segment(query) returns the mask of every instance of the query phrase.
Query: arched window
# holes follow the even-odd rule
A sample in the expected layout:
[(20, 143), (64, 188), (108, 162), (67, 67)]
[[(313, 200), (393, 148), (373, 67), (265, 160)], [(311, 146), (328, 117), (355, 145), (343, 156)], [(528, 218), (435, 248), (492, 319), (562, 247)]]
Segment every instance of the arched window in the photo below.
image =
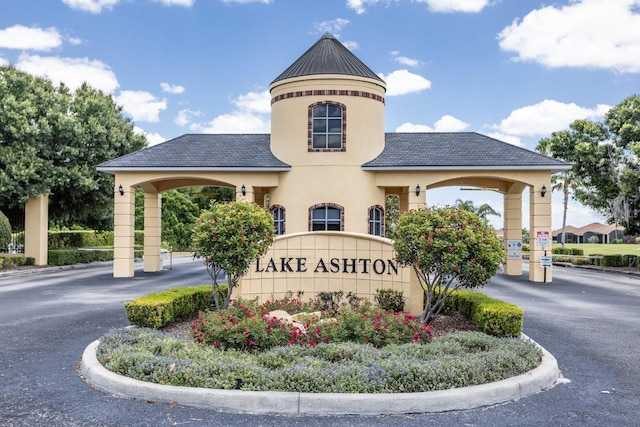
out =
[(369, 234), (379, 236), (384, 236), (384, 209), (380, 206), (376, 205), (369, 208), (368, 223), (368, 229)]
[(274, 225), (274, 230), (276, 235), (283, 235), (285, 232), (285, 207), (278, 205), (273, 205), (270, 210), (273, 217)]
[(310, 107), (310, 132), (309, 151), (345, 151), (345, 108), (342, 104), (323, 102), (314, 105)]
[(344, 231), (344, 212), (343, 207), (335, 204), (320, 204), (312, 206), (309, 210), (310, 214), (310, 231)]

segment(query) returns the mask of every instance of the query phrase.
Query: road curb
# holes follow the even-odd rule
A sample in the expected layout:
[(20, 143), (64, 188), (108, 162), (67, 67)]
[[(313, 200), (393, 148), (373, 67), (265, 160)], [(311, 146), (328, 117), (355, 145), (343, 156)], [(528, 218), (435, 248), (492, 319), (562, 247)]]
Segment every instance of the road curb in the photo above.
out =
[(442, 412), (472, 409), (517, 400), (553, 387), (561, 374), (556, 359), (549, 352), (524, 334), (522, 338), (535, 343), (543, 353), (541, 364), (536, 368), (522, 375), (487, 384), (439, 391), (412, 393), (390, 393), (368, 394), (332, 393), (268, 392), (211, 389), (161, 385), (128, 378), (109, 371), (97, 361), (96, 351), (100, 341), (96, 340), (87, 346), (82, 355), (81, 372), (87, 382), (99, 390), (121, 397), (229, 412), (255, 414), (358, 415), (377, 415)]

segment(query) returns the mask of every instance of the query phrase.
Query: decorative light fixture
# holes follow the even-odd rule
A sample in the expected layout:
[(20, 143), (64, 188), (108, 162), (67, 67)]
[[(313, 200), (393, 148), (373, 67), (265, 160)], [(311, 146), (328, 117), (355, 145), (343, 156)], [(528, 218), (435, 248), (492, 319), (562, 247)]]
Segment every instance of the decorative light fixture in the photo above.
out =
[(541, 197), (544, 197), (547, 191), (546, 185), (543, 185), (541, 189)]
[(243, 184), (241, 188), (241, 192), (243, 196), (246, 196), (246, 188), (244, 184)]
[(118, 190), (121, 196), (124, 196), (124, 189), (122, 185), (120, 184), (118, 188)]
[(419, 184), (417, 184), (415, 190), (416, 197), (417, 196), (421, 195), (420, 194), (421, 189)]

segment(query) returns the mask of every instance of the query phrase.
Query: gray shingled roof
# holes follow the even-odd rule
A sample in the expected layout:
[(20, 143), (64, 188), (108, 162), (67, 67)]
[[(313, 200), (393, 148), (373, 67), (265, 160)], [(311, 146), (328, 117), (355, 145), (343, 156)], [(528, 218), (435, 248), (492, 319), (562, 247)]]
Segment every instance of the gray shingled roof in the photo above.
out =
[(386, 133), (385, 138), (385, 147), (382, 153), (376, 158), (361, 167), (365, 170), (422, 170), (447, 169), (451, 170), (460, 169), (543, 169), (557, 171), (570, 169), (570, 165), (566, 163), (504, 142), (478, 133), (470, 132), (457, 132), (453, 133)]
[(338, 74), (370, 78), (384, 83), (385, 82), (343, 45), (331, 34), (327, 32), (297, 60), (271, 83), (290, 78), (312, 75), (323, 74)]
[(132, 170), (157, 169), (168, 170), (176, 169), (225, 170), (236, 170), (240, 171), (255, 170), (269, 171), (274, 170), (289, 170), (291, 166), (276, 158), (270, 151), (270, 134), (187, 134), (176, 138), (100, 164), (97, 169), (104, 172)]

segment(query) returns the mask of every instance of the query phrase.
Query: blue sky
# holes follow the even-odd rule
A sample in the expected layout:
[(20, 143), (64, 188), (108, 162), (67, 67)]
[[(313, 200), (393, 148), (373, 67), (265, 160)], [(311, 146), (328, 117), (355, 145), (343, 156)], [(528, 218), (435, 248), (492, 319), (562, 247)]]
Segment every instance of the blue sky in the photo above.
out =
[[(328, 30), (387, 82), (385, 131), (475, 131), (533, 150), (540, 139), (580, 118), (601, 120), (608, 109), (640, 90), (640, 0), (331, 0), (317, 1), (295, 0), (3, 0), (0, 15), (0, 65), (10, 64), (35, 75), (43, 75), (74, 88), (84, 81), (112, 95), (152, 145), (188, 133), (269, 133), (269, 84)], [(462, 192), (452, 189), (427, 192), (428, 204), (453, 204), (457, 198), (490, 204), (501, 212), (502, 196), (489, 192)], [(568, 224), (579, 226), (602, 219), (577, 203), (570, 204)], [(562, 197), (554, 194), (553, 228), (561, 227)], [(500, 228), (502, 220), (493, 218), (491, 222)], [(524, 225), (528, 225), (526, 207)]]

